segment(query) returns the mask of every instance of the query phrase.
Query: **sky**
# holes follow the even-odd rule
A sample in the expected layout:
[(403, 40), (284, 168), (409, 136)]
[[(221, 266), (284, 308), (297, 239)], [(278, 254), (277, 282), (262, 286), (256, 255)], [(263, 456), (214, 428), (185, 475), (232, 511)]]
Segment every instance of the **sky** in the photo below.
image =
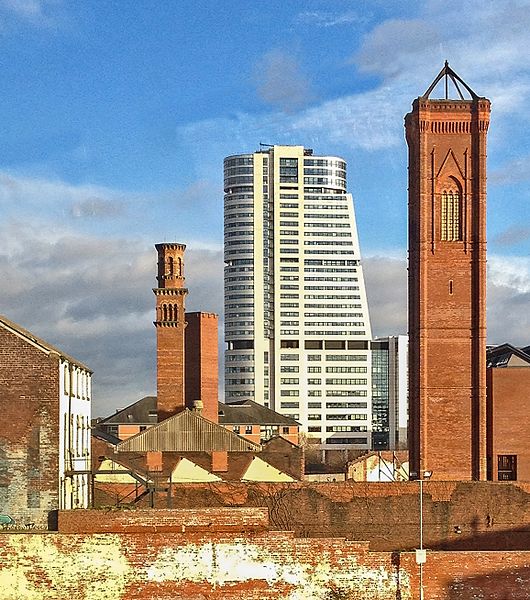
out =
[(260, 143), (305, 145), (319, 154), (341, 155), (348, 163), (348, 187), (354, 198), (374, 335), (406, 333), (407, 153), (402, 121), (414, 98), (424, 93), (446, 60), (476, 93), (493, 101), (488, 147), (488, 342), (530, 344), (530, 60), (530, 1), (383, 0), (324, 0), (245, 2), (238, 0), (171, 0), (124, 2), (105, 0), (0, 0), (1, 87), (0, 102), (0, 312), (93, 368), (93, 415), (106, 415), (156, 390), (154, 308), (156, 264), (155, 242), (174, 241), (186, 244), (187, 309), (219, 312), (222, 321), (222, 162), (225, 155), (256, 151)]

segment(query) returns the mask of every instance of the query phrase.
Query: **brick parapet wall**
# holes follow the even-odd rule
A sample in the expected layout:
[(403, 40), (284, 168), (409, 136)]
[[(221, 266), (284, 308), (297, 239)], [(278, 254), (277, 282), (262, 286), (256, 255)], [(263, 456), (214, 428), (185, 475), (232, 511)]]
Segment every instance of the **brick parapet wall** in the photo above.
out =
[[(0, 534), (0, 598), (22, 600), (202, 600), (249, 600), (286, 599), (322, 600), (334, 597), (361, 600), (413, 600), (419, 597), (418, 567), (413, 553), (370, 552), (365, 544), (339, 539), (300, 539), (287, 532), (267, 532), (250, 535), (197, 532), (175, 533), (149, 533), (69, 534)], [(522, 552), (429, 552), (424, 569), (425, 597), (431, 600), (465, 600), (476, 598), (499, 600), (528, 598), (530, 586), (530, 551)], [(343, 596), (331, 596), (331, 590), (343, 591)]]
[(78, 510), (58, 511), (58, 531), (63, 534), (94, 533), (189, 532), (205, 531), (210, 532), (239, 532), (262, 531), (267, 530), (269, 524), (267, 508), (204, 508), (200, 509), (147, 509), (125, 510)]

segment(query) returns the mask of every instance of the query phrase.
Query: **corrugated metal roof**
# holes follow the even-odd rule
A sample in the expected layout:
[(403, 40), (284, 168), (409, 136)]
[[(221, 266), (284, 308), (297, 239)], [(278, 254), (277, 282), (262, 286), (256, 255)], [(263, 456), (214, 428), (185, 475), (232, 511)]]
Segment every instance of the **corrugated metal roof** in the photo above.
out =
[(261, 446), (235, 434), (222, 426), (212, 422), (197, 414), (187, 409), (138, 434), (123, 441), (117, 445), (117, 452), (142, 451), (182, 452), (223, 451), (255, 452), (261, 450)]

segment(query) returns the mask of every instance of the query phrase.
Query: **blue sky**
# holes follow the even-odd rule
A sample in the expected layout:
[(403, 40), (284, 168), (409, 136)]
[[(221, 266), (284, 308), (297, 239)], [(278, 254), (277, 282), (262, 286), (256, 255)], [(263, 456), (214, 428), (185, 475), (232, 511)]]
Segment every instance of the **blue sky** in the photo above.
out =
[(349, 187), (354, 196), (374, 331), (380, 335), (406, 331), (406, 150), (402, 121), (414, 98), (424, 92), (446, 60), (477, 93), (493, 100), (488, 153), (489, 341), (529, 344), (530, 256), (530, 62), (530, 6), (528, 1), (364, 1), (353, 0), (288, 2), (196, 1), (131, 2), (46, 0), (0, 0), (0, 37), (2, 64), (0, 175), (0, 278), (0, 312), (83, 360), (95, 370), (95, 407), (98, 414), (155, 391), (153, 322), (155, 259), (153, 244), (163, 240), (187, 243), (188, 309), (222, 311), (222, 160), (224, 155), (255, 150), (259, 143), (300, 144), (314, 148), (317, 153), (342, 155), (349, 164)]

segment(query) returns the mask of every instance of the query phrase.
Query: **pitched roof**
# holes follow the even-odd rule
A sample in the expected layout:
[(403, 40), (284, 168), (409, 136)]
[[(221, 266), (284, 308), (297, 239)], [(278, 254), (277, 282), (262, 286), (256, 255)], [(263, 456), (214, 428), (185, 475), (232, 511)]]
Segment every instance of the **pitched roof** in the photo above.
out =
[(157, 396), (145, 396), (139, 400), (109, 416), (100, 420), (99, 423), (112, 424), (148, 424), (157, 422)]
[(486, 354), (487, 368), (530, 367), (530, 355), (524, 350), (515, 347), (508, 343), (505, 343), (498, 346), (488, 348)]
[(117, 445), (117, 451), (160, 451), (165, 452), (230, 451), (256, 452), (261, 450), (261, 446), (230, 431), (224, 427), (208, 420), (196, 413), (186, 409), (181, 412), (168, 418), (161, 422), (123, 441)]
[(293, 419), (280, 414), (251, 400), (243, 400), (226, 404), (219, 401), (219, 423), (226, 425), (248, 424), (271, 425), (282, 425), (299, 426), (299, 423)]
[(38, 349), (47, 354), (56, 353), (63, 359), (91, 373), (94, 372), (90, 369), (80, 361), (72, 357), (56, 347), (43, 340), (21, 326), (8, 319), (8, 318), (0, 314), (0, 326), (23, 339)]
[[(208, 452), (162, 452), (162, 467), (160, 471), (149, 471), (147, 463), (147, 452), (132, 452), (108, 453), (104, 460), (100, 461), (99, 468), (106, 465), (105, 460), (112, 461), (118, 465), (116, 476), (125, 472), (130, 471), (140, 478), (148, 480), (154, 477), (167, 478), (182, 465), (182, 461), (186, 461), (198, 467), (197, 472), (203, 471), (225, 481), (239, 481), (243, 480), (256, 481), (295, 481), (295, 477), (282, 471), (263, 458), (256, 462), (257, 454), (246, 452), (228, 452), (228, 458), (227, 471), (212, 471), (212, 454)], [(213, 480), (209, 476), (206, 480)], [(195, 479), (190, 479), (191, 484)]]

